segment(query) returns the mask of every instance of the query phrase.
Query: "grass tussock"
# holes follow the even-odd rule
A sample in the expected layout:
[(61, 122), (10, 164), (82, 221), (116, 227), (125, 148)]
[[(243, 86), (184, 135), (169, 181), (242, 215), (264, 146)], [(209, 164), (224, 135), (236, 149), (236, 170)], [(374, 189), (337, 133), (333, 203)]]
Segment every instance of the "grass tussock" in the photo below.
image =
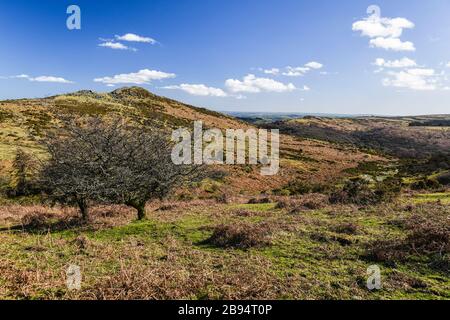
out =
[(276, 209), (284, 209), (288, 211), (292, 214), (300, 213), (304, 211), (311, 210), (317, 210), (325, 208), (329, 204), (327, 196), (322, 194), (316, 193), (312, 193), (296, 198), (288, 198), (278, 201), (276, 205)]
[(238, 256), (226, 257), (213, 257), (205, 252), (194, 250), (187, 250), (179, 246), (175, 241), (168, 239), (169, 243), (173, 242), (164, 255), (159, 259), (144, 265), (121, 261), (118, 272), (102, 278), (94, 285), (84, 290), (78, 298), (102, 300), (114, 300), (118, 299), (131, 300), (154, 299), (158, 300), (177, 299), (224, 299), (228, 300), (251, 299), (274, 299), (280, 295), (279, 287), (284, 287), (287, 293), (294, 289), (289, 287), (287, 279), (280, 279), (269, 272), (271, 264), (267, 259), (253, 256), (242, 258)]
[(360, 226), (355, 223), (349, 222), (347, 223), (342, 223), (337, 225), (332, 228), (332, 232), (333, 231), (337, 233), (351, 235), (355, 235), (359, 233), (361, 228)]
[(448, 212), (448, 208), (444, 210), (444, 206), (434, 204), (415, 208), (413, 213), (408, 217), (398, 220), (394, 220), (393, 224), (404, 229), (407, 235), (402, 238), (383, 240), (377, 240), (370, 244), (367, 254), (372, 260), (388, 263), (395, 263), (401, 261), (405, 261), (415, 256), (429, 257), (432, 264), (440, 263), (440, 267), (450, 271), (449, 257), (450, 255), (450, 224)]
[(212, 236), (204, 242), (206, 243), (220, 248), (248, 249), (254, 247), (261, 247), (270, 245), (270, 236), (272, 229), (270, 225), (265, 223), (252, 224), (243, 222), (227, 225), (219, 225), (214, 228)]

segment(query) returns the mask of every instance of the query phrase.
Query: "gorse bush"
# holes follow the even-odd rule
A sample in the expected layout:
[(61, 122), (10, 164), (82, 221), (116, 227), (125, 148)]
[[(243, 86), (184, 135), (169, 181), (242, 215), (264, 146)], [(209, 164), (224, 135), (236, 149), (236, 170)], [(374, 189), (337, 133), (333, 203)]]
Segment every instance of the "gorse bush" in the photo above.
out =
[(290, 182), (285, 186), (283, 188), (274, 190), (273, 193), (277, 195), (302, 195), (310, 193), (323, 193), (327, 191), (328, 187), (324, 185), (320, 184), (313, 184), (300, 180), (295, 180)]
[(366, 180), (361, 178), (353, 178), (345, 183), (342, 189), (332, 193), (329, 199), (331, 203), (351, 203), (363, 205), (370, 204), (375, 202), (375, 195), (373, 191), (370, 187), (370, 183)]
[(330, 202), (333, 204), (341, 203), (346, 204), (371, 205), (391, 200), (400, 194), (402, 187), (401, 180), (396, 177), (390, 177), (381, 182), (377, 182), (373, 187), (368, 180), (359, 177), (348, 180), (344, 185), (343, 188), (332, 193), (329, 198)]
[(436, 180), (427, 178), (428, 177), (424, 177), (419, 180), (415, 181), (412, 184), (411, 182), (410, 188), (413, 190), (435, 190), (440, 188), (441, 187), (442, 187), (440, 183)]
[(447, 172), (440, 175), (436, 178), (439, 183), (443, 185), (450, 186), (450, 172)]
[(40, 187), (36, 177), (39, 171), (39, 161), (32, 155), (28, 153), (21, 149), (17, 149), (15, 157), (12, 164), (12, 168), (10, 185), (5, 189), (7, 197), (17, 197), (24, 196), (35, 195), (40, 193)]

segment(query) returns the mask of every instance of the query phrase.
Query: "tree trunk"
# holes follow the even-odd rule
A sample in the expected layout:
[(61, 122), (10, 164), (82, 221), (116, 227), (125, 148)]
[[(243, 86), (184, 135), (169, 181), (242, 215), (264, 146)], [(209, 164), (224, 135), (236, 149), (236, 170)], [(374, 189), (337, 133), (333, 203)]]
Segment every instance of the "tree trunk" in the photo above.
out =
[(146, 213), (145, 206), (146, 202), (144, 201), (138, 201), (133, 200), (125, 202), (127, 203), (125, 204), (128, 205), (136, 209), (137, 211), (137, 216), (138, 220), (144, 220), (146, 217)]
[(138, 220), (144, 220), (146, 217), (145, 203), (143, 204), (139, 204), (136, 208), (138, 212)]
[(82, 199), (78, 201), (78, 205), (82, 216), (82, 220), (85, 221), (87, 221), (89, 218), (89, 212), (87, 202), (85, 199)]

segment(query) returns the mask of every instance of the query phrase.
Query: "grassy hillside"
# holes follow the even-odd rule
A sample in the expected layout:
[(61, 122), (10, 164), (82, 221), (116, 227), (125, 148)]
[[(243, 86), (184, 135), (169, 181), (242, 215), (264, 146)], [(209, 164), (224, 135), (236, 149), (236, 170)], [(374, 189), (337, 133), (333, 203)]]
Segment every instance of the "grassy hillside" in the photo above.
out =
[[(307, 207), (304, 199), (279, 199), (267, 204), (219, 204), (212, 201), (173, 202), (148, 204), (149, 218), (142, 222), (134, 221), (134, 211), (121, 207), (99, 207), (93, 213), (93, 220), (90, 226), (77, 225), (76, 212), (71, 209), (32, 206), (0, 208), (0, 225), (12, 226), (19, 225), (19, 229), (0, 232), (0, 299), (249, 299), (450, 299), (449, 260), (431, 245), (434, 238), (445, 232), (450, 232), (448, 222), (449, 206), (431, 199), (405, 197), (395, 204), (363, 207), (353, 206), (334, 206), (322, 201)], [(81, 291), (68, 291), (65, 282), (65, 270), (71, 263), (81, 267), (83, 282)], [(383, 290), (369, 291), (366, 287), (366, 268), (375, 264), (381, 268)], [(43, 215), (47, 217), (26, 225), (31, 217)], [(228, 237), (219, 238), (224, 230), (228, 232)]]
[[(109, 93), (98, 93), (90, 91), (81, 91), (69, 94), (40, 99), (9, 100), (0, 102), (0, 169), (0, 174), (6, 174), (18, 146), (37, 155), (43, 155), (43, 151), (38, 142), (47, 129), (58, 126), (57, 115), (68, 114), (77, 116), (95, 115), (107, 118), (116, 115), (142, 124), (166, 128), (193, 127), (193, 121), (203, 121), (205, 128), (236, 129), (249, 129), (251, 125), (223, 114), (189, 105), (153, 94), (142, 88), (133, 87), (117, 89)], [(218, 194), (226, 191), (232, 194), (257, 194), (279, 188), (294, 179), (301, 179), (321, 181), (331, 181), (347, 176), (346, 169), (357, 167), (360, 162), (369, 161), (383, 161), (382, 157), (367, 154), (348, 146), (336, 146), (329, 143), (296, 138), (285, 135), (281, 137), (281, 173), (275, 177), (262, 177), (258, 168), (246, 166), (224, 167), (220, 169), (227, 172), (226, 186), (222, 188), (217, 183), (213, 193)]]
[[(40, 197), (0, 197), (0, 299), (450, 299), (450, 179), (445, 170), (448, 130), (425, 118), (376, 118), (338, 119), (309, 117), (271, 123), (268, 128), (281, 128), (281, 170), (277, 176), (262, 177), (257, 166), (217, 166), (215, 175), (177, 191), (166, 200), (147, 203), (148, 220), (136, 221), (135, 210), (123, 205), (97, 205), (92, 207), (90, 221), (82, 221), (76, 208), (40, 203)], [(145, 125), (165, 128), (192, 127), (193, 120), (203, 120), (206, 127), (249, 129), (254, 126), (224, 115), (157, 96), (141, 88), (121, 88), (106, 94), (84, 91), (42, 99), (28, 99), (0, 102), (0, 184), (11, 184), (11, 163), (18, 147), (45, 159), (46, 154), (39, 141), (46, 131), (59, 125), (59, 114), (101, 116), (105, 119), (117, 115)], [(81, 290), (70, 291), (66, 284), (66, 270), (71, 265), (80, 266), (82, 275)], [(380, 267), (382, 288), (372, 291), (367, 288), (367, 268), (374, 265)]]
[(438, 154), (450, 154), (450, 127), (448, 123), (450, 116), (440, 116), (402, 117), (389, 118), (385, 117), (334, 118), (308, 117), (298, 119), (292, 119), (271, 123), (265, 126), (278, 127), (285, 133), (305, 137), (338, 143), (357, 145), (362, 148), (374, 150), (402, 158), (426, 158)]

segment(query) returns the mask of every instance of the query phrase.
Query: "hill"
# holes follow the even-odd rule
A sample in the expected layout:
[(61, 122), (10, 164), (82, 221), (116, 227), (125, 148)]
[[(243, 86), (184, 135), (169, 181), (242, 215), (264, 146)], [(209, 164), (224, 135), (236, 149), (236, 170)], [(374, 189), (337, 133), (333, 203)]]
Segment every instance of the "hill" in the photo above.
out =
[[(444, 179), (439, 182), (438, 176), (411, 176), (399, 174), (399, 160), (394, 156), (381, 156), (367, 145), (348, 140), (381, 127), (381, 133), (400, 132), (405, 136), (414, 131), (418, 134), (445, 133), (442, 128), (411, 127), (409, 121), (429, 121), (422, 119), (361, 118), (357, 119), (306, 118), (264, 124), (269, 128), (281, 128), (281, 170), (277, 176), (263, 177), (256, 166), (218, 166), (216, 175), (177, 193), (162, 201), (147, 202), (147, 219), (137, 221), (135, 209), (124, 205), (93, 204), (89, 221), (82, 221), (76, 207), (43, 204), (38, 198), (6, 196), (0, 198), (0, 299), (316, 299), (450, 299), (450, 223), (450, 190)], [(141, 88), (121, 88), (108, 93), (84, 91), (41, 99), (26, 99), (0, 102), (0, 157), (3, 165), (0, 183), (4, 183), (10, 175), (10, 165), (18, 147), (45, 157), (45, 151), (38, 143), (45, 131), (59, 125), (58, 114), (95, 115), (105, 118), (118, 115), (145, 125), (167, 128), (192, 127), (193, 120), (203, 120), (206, 127), (249, 129), (257, 127), (228, 116), (155, 95)], [(382, 286), (378, 291), (367, 288), (368, 268), (374, 265), (380, 267)], [(73, 266), (82, 273), (80, 288), (71, 291), (67, 284)], [(437, 148), (441, 151), (446, 142), (438, 139), (435, 143), (414, 144), (418, 151), (431, 152)], [(403, 143), (382, 134), (381, 144), (394, 152)]]
[[(243, 129), (254, 128), (253, 125), (220, 113), (186, 104), (154, 94), (140, 87), (119, 88), (109, 93), (98, 93), (87, 90), (39, 99), (27, 99), (0, 101), (0, 161), (5, 175), (18, 147), (43, 156), (43, 151), (38, 142), (46, 130), (58, 126), (58, 115), (67, 114), (78, 116), (87, 115), (105, 117), (119, 115), (125, 118), (145, 125), (162, 127), (170, 129), (182, 127), (192, 128), (194, 121), (203, 121), (205, 128), (234, 129)], [(363, 161), (382, 161), (381, 157), (364, 153), (351, 146), (338, 146), (327, 142), (302, 139), (284, 135), (281, 138), (281, 173), (274, 177), (264, 177), (259, 174), (258, 168), (246, 166), (224, 166), (220, 169), (227, 173), (225, 184), (218, 183), (205, 187), (210, 193), (257, 194), (281, 188), (291, 181), (300, 179), (317, 183), (337, 180), (348, 175), (345, 170), (356, 167)]]
[(355, 145), (361, 148), (370, 149), (397, 157), (405, 158), (424, 159), (439, 154), (450, 154), (450, 116), (446, 115), (433, 116), (395, 117), (359, 117), (349, 118), (309, 117), (277, 121), (264, 126), (277, 127), (283, 132), (287, 134), (343, 144)]

